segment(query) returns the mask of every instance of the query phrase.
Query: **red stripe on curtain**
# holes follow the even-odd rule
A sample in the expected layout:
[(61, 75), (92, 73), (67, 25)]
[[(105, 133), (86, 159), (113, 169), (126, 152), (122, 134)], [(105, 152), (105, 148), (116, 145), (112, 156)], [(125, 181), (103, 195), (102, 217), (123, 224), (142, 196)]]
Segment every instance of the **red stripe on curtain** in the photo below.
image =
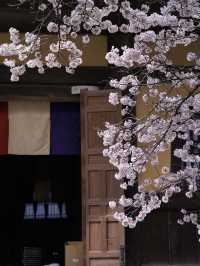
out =
[(6, 102), (0, 102), (0, 155), (7, 154), (8, 154), (8, 132), (9, 128), (8, 123), (8, 103)]

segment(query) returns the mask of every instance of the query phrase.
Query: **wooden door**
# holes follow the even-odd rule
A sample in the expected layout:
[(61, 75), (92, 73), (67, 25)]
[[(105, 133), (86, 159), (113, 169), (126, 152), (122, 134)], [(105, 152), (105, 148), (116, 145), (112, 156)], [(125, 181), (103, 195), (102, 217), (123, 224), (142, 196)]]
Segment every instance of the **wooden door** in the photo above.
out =
[(109, 200), (118, 198), (121, 192), (119, 187), (119, 183), (114, 179), (114, 170), (108, 162), (108, 159), (102, 156), (102, 140), (97, 135), (97, 129), (104, 128), (104, 121), (117, 122), (120, 118), (120, 110), (108, 103), (108, 93), (102, 91), (96, 92), (83, 91), (81, 94), (81, 119), (82, 171), (82, 197), (83, 237), (85, 252), (85, 265), (90, 266), (119, 266), (123, 264), (122, 259), (122, 254), (124, 243), (124, 231), (122, 227), (117, 221), (113, 219), (111, 212), (108, 206)]

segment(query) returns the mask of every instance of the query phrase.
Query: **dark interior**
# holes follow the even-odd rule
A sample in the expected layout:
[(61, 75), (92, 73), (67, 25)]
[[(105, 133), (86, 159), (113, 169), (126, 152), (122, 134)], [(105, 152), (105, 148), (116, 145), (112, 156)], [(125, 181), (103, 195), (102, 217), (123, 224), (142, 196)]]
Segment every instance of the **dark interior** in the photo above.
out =
[(200, 265), (200, 246), (198, 240), (197, 232), (195, 226), (191, 224), (187, 224), (183, 226), (177, 224), (178, 211), (174, 210), (160, 210), (151, 213), (142, 223), (139, 223), (135, 229), (126, 229), (126, 266), (164, 266), (172, 265), (176, 266), (185, 265), (189, 266), (196, 265)]
[[(1, 179), (0, 192), (0, 266), (17, 265), (22, 265), (24, 249), (26, 247), (36, 247), (41, 249), (41, 261), (42, 265), (54, 262), (59, 262), (62, 266), (64, 262), (64, 244), (68, 241), (76, 241), (81, 240), (81, 198), (80, 165), (80, 156), (0, 156)], [(25, 203), (33, 203), (34, 208), (39, 201), (44, 201), (48, 206), (48, 202), (54, 202), (61, 203), (65, 202), (66, 206), (67, 218), (49, 219), (46, 217), (43, 219), (24, 219)], [(38, 196), (36, 187), (41, 183), (46, 183), (49, 191), (44, 191)]]

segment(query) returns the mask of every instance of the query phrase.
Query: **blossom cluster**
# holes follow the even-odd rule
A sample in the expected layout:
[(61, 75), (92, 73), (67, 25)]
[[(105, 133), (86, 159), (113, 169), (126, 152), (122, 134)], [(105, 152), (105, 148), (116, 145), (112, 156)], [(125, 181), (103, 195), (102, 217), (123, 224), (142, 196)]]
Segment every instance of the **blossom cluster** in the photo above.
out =
[[(42, 46), (43, 38), (34, 33), (26, 32), (23, 39), (20, 35), (19, 31), (14, 28), (10, 28), (9, 32), (10, 34), (10, 43), (6, 43), (0, 44), (0, 56), (5, 57), (4, 64), (10, 68), (11, 76), (11, 81), (18, 81), (20, 76), (24, 74), (27, 68), (37, 68), (39, 74), (43, 74), (46, 68), (61, 68), (63, 65), (63, 61), (67, 73), (74, 73), (74, 71), (78, 66), (82, 64), (82, 52), (73, 41), (67, 40), (64, 36), (55, 42), (49, 43), (49, 49), (48, 53), (44, 55), (42, 52)], [(61, 53), (63, 55), (63, 51), (65, 53), (60, 62), (59, 58)]]
[(198, 240), (200, 243), (200, 225), (198, 217), (198, 212), (190, 212), (184, 209), (181, 209), (181, 213), (182, 217), (177, 220), (178, 224), (182, 225), (190, 223), (196, 227), (198, 236), (199, 237)]
[[(10, 28), (10, 43), (0, 44), (0, 55), (5, 57), (4, 64), (10, 67), (12, 81), (18, 81), (20, 76), (24, 74), (27, 68), (37, 68), (39, 73), (44, 73), (45, 68), (60, 68), (64, 66), (67, 73), (74, 73), (75, 69), (82, 63), (82, 51), (76, 46), (75, 39), (81, 34), (83, 43), (87, 44), (90, 40), (90, 35), (98, 35), (104, 32), (111, 34), (119, 33), (126, 34), (130, 37), (127, 44), (120, 47), (112, 46), (105, 56), (109, 64), (115, 67), (119, 77), (110, 79), (109, 84), (112, 89), (108, 101), (121, 109), (122, 120), (117, 124), (105, 123), (105, 128), (98, 133), (102, 137), (105, 148), (103, 154), (116, 169), (115, 178), (119, 181), (122, 191), (122, 195), (118, 200), (110, 202), (110, 207), (114, 209), (114, 217), (126, 227), (134, 228), (138, 222), (143, 221), (148, 214), (154, 210), (160, 208), (162, 203), (166, 203), (178, 193), (184, 193), (187, 198), (194, 198), (199, 190), (199, 185), (200, 174), (199, 170), (200, 156), (199, 152), (200, 122), (198, 115), (200, 111), (200, 55), (199, 51), (190, 50), (191, 45), (199, 40), (200, 20), (200, 2), (196, 0), (169, 0), (156, 6), (149, 4), (140, 4), (135, 1), (121, 0), (106, 0), (102, 1), (84, 0), (73, 1), (73, 5), (69, 6), (69, 1), (61, 0), (42, 0), (38, 6), (38, 12), (42, 17), (36, 31), (31, 33), (26, 33), (23, 40), (18, 30), (14, 28)], [(180, 145), (173, 151), (173, 155), (180, 161), (181, 168), (175, 171), (170, 170), (169, 165), (161, 165), (159, 158), (160, 154), (171, 149), (173, 141), (178, 141)], [(171, 59), (170, 52), (180, 46), (185, 47), (189, 50), (185, 56), (185, 65), (179, 65)], [(48, 52), (44, 57), (41, 51), (43, 40), (39, 30), (43, 29), (57, 37), (55, 41), (50, 43)], [(180, 223), (190, 221), (199, 228), (196, 215), (186, 213)], [(142, 103), (148, 111), (141, 116), (137, 113), (138, 104)], [(148, 167), (158, 170), (153, 178), (148, 175)], [(128, 188), (133, 190), (133, 194), (127, 193)], [(27, 0), (20, 1), (22, 5)], [(144, 178), (140, 179), (141, 174)]]
[[(179, 45), (188, 46), (199, 39), (198, 31), (199, 25), (196, 20), (200, 19), (200, 5), (198, 1), (177, 1), (173, 0), (161, 7), (159, 13), (150, 13), (150, 7), (142, 5), (140, 10), (132, 8), (129, 1), (123, 1), (120, 10), (128, 23), (120, 26), (126, 33), (134, 33), (133, 46), (113, 47), (106, 55), (107, 62), (128, 73), (119, 79), (112, 79), (109, 84), (115, 91), (110, 93), (109, 102), (114, 105), (120, 105), (123, 122), (118, 124), (118, 132), (111, 132), (114, 141), (105, 147), (104, 154), (115, 167), (117, 171), (115, 178), (120, 181), (120, 187), (125, 191), (119, 200), (110, 202), (110, 207), (114, 209), (123, 207), (124, 211), (116, 211), (113, 216), (125, 226), (131, 228), (135, 227), (137, 223), (144, 220), (147, 214), (160, 207), (162, 203), (166, 203), (178, 193), (184, 193), (187, 198), (193, 198), (198, 192), (199, 188), (198, 184), (200, 176), (199, 167), (200, 158), (199, 151), (200, 146), (198, 142), (200, 133), (199, 129), (200, 123), (197, 115), (200, 111), (200, 94), (199, 90), (200, 80), (199, 63), (200, 55), (193, 51), (186, 53), (185, 61), (189, 61), (188, 67), (175, 65), (168, 55), (170, 51)], [(173, 142), (178, 139), (182, 140), (182, 145), (174, 150), (174, 156), (180, 159), (180, 166), (177, 172), (170, 171), (169, 167), (160, 165), (159, 157), (160, 153), (170, 150)], [(141, 117), (137, 115), (137, 105), (141, 100), (148, 107), (148, 111)], [(157, 173), (153, 178), (148, 176), (147, 167), (157, 168)], [(132, 195), (125, 192), (129, 187), (134, 187)], [(190, 219), (193, 223), (196, 216), (190, 213)], [(186, 88), (184, 93), (180, 92), (181, 86)], [(141, 175), (146, 177), (140, 181)], [(104, 131), (100, 134), (105, 138)]]

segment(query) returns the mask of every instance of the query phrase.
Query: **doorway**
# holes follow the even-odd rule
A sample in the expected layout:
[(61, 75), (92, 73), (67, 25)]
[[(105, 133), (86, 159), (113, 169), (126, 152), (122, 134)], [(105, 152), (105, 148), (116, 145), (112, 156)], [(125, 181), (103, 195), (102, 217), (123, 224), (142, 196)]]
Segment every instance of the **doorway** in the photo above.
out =
[[(32, 248), (32, 252), (37, 249), (40, 254), (41, 265), (49, 264), (54, 261), (64, 265), (64, 244), (68, 241), (81, 241), (81, 192), (80, 169), (80, 156), (20, 156), (8, 156), (0, 156), (1, 179), (0, 192), (0, 266), (17, 265), (22, 265), (23, 257), (26, 250)], [(41, 205), (45, 207), (43, 212), (38, 214), (38, 210)], [(31, 207), (33, 216), (29, 215)], [(28, 206), (31, 206), (27, 215)]]

